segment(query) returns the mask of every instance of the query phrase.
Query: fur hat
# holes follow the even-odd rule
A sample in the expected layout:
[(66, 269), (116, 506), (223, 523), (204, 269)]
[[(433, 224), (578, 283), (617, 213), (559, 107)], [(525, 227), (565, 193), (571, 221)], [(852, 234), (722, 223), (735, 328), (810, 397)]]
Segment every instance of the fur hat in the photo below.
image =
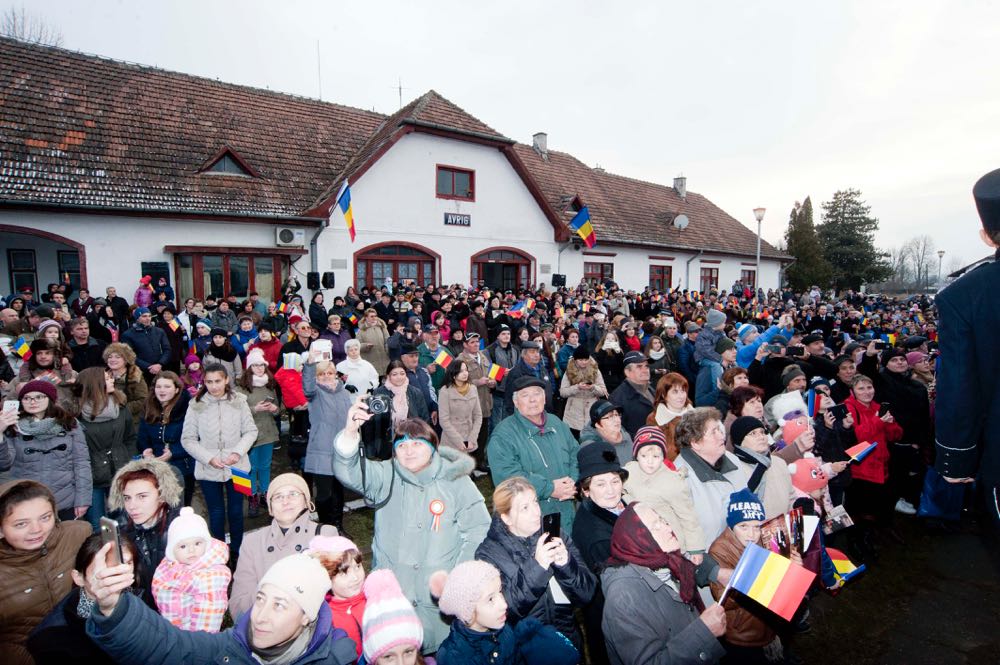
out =
[(315, 620), (325, 600), (326, 594), (331, 588), (331, 581), (328, 572), (318, 560), (305, 554), (296, 553), (279, 560), (270, 567), (258, 583), (258, 590), (266, 584), (272, 585), (284, 592), (295, 602), (310, 620)]
[(732, 528), (741, 522), (750, 521), (765, 521), (765, 512), (761, 500), (747, 488), (745, 488), (737, 492), (730, 494), (726, 520), (728, 527)]
[(439, 598), (439, 608), (443, 614), (453, 616), (467, 625), (471, 624), (474, 617), (475, 607), (482, 595), (487, 583), (500, 577), (499, 571), (490, 563), (477, 560), (471, 560), (459, 564), (449, 573), (439, 571), (433, 574), (430, 579), (431, 594)]
[(793, 486), (800, 491), (807, 494), (827, 486), (829, 480), (822, 468), (821, 461), (811, 453), (806, 453), (802, 458), (788, 465)]
[(108, 512), (124, 508), (124, 501), (118, 479), (125, 474), (141, 470), (146, 470), (150, 472), (156, 477), (161, 499), (166, 503), (169, 508), (176, 508), (182, 504), (183, 492), (182, 480), (179, 473), (173, 465), (156, 459), (140, 459), (128, 462), (118, 470), (112, 481), (107, 506)]
[(366, 606), (362, 623), (362, 632), (364, 636), (363, 653), (366, 662), (373, 663), (388, 651), (398, 646), (409, 645), (419, 648), (423, 641), (423, 627), (413, 608), (412, 604), (403, 593), (393, 571), (386, 569), (372, 571), (363, 584), (363, 592), (366, 598)]
[(171, 521), (168, 532), (165, 555), (170, 561), (177, 561), (174, 550), (180, 542), (188, 539), (201, 537), (205, 539), (206, 545), (211, 538), (207, 524), (203, 518), (194, 512), (193, 508), (185, 506), (181, 510), (179, 515)]

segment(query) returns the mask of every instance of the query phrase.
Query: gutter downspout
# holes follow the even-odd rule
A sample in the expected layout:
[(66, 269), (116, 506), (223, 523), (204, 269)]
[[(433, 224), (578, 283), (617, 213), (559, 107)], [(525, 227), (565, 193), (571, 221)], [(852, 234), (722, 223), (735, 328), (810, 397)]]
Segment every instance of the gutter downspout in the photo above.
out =
[(310, 260), (311, 272), (319, 272), (318, 267), (318, 252), (317, 247), (319, 237), (326, 228), (328, 228), (330, 222), (328, 216), (323, 224), (318, 227), (310, 240)]
[(700, 249), (697, 254), (693, 255), (686, 263), (685, 274), (685, 287), (687, 290), (691, 290), (689, 281), (690, 265), (694, 260), (704, 254), (705, 249)]

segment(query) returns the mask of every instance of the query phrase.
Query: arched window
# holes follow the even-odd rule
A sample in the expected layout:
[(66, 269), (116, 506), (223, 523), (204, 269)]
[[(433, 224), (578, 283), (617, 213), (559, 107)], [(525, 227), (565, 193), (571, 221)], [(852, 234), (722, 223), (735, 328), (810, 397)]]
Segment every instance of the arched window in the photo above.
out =
[(364, 248), (355, 254), (355, 286), (359, 288), (366, 286), (381, 287), (387, 278), (395, 282), (425, 286), (436, 284), (438, 256), (429, 250), (417, 245), (401, 243), (385, 243)]
[(495, 291), (512, 290), (529, 287), (533, 281), (534, 273), (534, 257), (513, 248), (505, 247), (496, 247), (485, 250), (471, 258), (471, 285), (476, 286), (482, 285)]

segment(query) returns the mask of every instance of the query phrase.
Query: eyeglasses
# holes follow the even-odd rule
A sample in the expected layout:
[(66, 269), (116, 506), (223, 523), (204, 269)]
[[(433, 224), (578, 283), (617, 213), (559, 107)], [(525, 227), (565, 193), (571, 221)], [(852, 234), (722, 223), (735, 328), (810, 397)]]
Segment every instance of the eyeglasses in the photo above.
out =
[(276, 494), (270, 498), (272, 502), (278, 502), (295, 501), (304, 496), (303, 492), (295, 491), (289, 491), (284, 493)]
[(47, 395), (43, 394), (31, 395), (30, 394), (21, 397), (21, 401), (27, 403), (37, 403), (49, 399)]

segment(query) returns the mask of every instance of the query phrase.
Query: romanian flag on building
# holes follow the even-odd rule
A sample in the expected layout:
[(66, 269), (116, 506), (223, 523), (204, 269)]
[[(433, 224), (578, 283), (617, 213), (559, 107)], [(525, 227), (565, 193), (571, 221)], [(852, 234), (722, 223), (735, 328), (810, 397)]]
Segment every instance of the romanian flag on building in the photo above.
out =
[(349, 183), (345, 180), (338, 194), (334, 208), (339, 208), (343, 214), (352, 244), (355, 241), (356, 233), (353, 215)]
[(870, 443), (868, 442), (863, 442), (845, 450), (845, 452), (851, 459), (851, 461), (860, 462), (873, 451), (878, 444), (877, 442)]
[(444, 349), (441, 349), (434, 359), (434, 363), (438, 365), (443, 368), (447, 368), (454, 358)]
[(861, 566), (855, 566), (844, 553), (834, 548), (827, 547), (826, 550), (836, 570), (836, 577), (844, 583), (848, 582), (854, 577), (865, 571), (866, 567), (863, 563)]
[(23, 360), (27, 361), (31, 358), (32, 354), (30, 350), (30, 344), (22, 337), (18, 337), (11, 345), (12, 350), (20, 356)]
[(788, 621), (792, 619), (804, 596), (812, 584), (816, 574), (782, 556), (751, 543), (746, 547), (732, 574), (730, 586)]
[(492, 379), (499, 383), (502, 381), (507, 371), (507, 369), (497, 364), (491, 364), (487, 373), (487, 376)]
[(230, 467), (234, 489), (235, 491), (248, 496), (252, 495), (252, 485), (249, 473), (243, 471), (235, 467)]
[(596, 237), (592, 226), (588, 207), (584, 206), (576, 215), (570, 223), (570, 228), (578, 234), (589, 249), (596, 245)]

